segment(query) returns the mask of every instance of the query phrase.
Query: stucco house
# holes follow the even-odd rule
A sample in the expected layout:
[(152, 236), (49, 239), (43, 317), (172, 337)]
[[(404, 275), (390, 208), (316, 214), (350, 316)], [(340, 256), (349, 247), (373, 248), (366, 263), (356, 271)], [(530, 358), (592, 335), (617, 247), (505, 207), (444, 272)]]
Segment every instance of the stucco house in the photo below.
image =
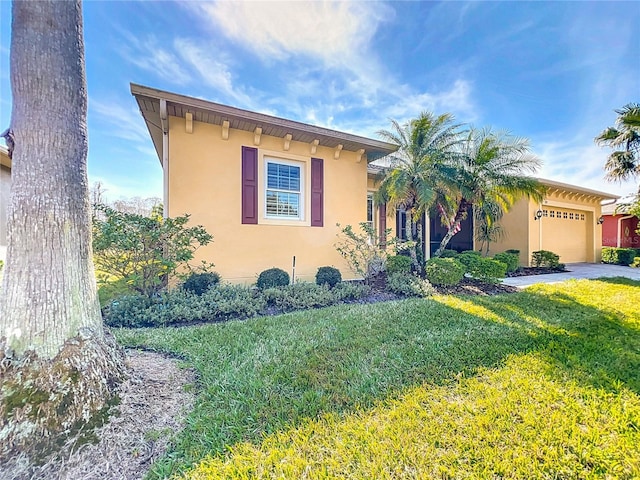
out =
[(637, 233), (640, 221), (636, 216), (627, 214), (624, 208), (616, 212), (617, 204), (609, 204), (602, 208), (602, 246), (625, 248), (640, 248), (640, 233)]
[(0, 260), (4, 261), (6, 259), (7, 237), (7, 211), (9, 200), (11, 181), (11, 160), (8, 155), (8, 151), (4, 146), (0, 146)]
[[(374, 204), (375, 178), (380, 169), (373, 162), (393, 153), (397, 147), (389, 143), (232, 107), (139, 85), (131, 84), (131, 91), (137, 102), (163, 168), (165, 215), (173, 217), (187, 213), (191, 214), (193, 223), (203, 225), (214, 237), (214, 242), (198, 250), (196, 258), (214, 262), (224, 280), (252, 284), (261, 271), (274, 266), (291, 272), (296, 257), (296, 278), (312, 280), (319, 266), (331, 265), (340, 269), (345, 279), (354, 277), (335, 249), (337, 224), (354, 226), (367, 220), (379, 231), (392, 227), (392, 235), (403, 237), (403, 212), (393, 212)], [(511, 248), (521, 250), (521, 264), (528, 265), (533, 251), (543, 249), (559, 253), (562, 262), (599, 262), (601, 251), (600, 203), (617, 197), (605, 193), (542, 179), (549, 190), (541, 205), (522, 199), (501, 221), (508, 235), (498, 244), (492, 244), (490, 252), (495, 253)], [(425, 259), (437, 246), (444, 232), (439, 218), (424, 218)], [(479, 248), (474, 239), (472, 221), (469, 217), (449, 247), (461, 250)]]

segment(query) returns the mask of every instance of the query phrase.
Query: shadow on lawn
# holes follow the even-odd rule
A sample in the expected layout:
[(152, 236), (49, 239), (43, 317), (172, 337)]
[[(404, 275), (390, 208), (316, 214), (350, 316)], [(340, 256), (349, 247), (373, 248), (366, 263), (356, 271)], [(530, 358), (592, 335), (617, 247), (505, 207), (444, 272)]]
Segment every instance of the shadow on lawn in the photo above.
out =
[[(537, 340), (539, 352), (558, 370), (550, 373), (554, 375), (559, 373), (580, 383), (616, 392), (623, 386), (640, 395), (640, 306), (640, 288), (635, 311), (623, 313), (615, 303), (621, 300), (630, 301), (626, 298), (606, 298), (606, 304), (595, 305), (589, 301), (581, 301), (571, 294), (571, 287), (566, 287), (561, 292), (555, 286), (550, 293), (544, 286), (539, 289), (527, 290), (521, 293), (520, 305), (525, 302), (535, 308), (522, 309), (514, 307), (507, 296), (491, 300), (481, 297), (467, 298), (469, 302), (479, 305), (512, 322), (520, 328), (530, 332)], [(640, 282), (624, 278), (603, 278), (589, 281), (595, 297), (599, 282), (623, 286), (640, 287)]]
[[(411, 300), (372, 305), (344, 306), (319, 310), (313, 314), (299, 312), (281, 316), (173, 332), (195, 343), (206, 343), (218, 356), (201, 357), (193, 351), (178, 351), (190, 359), (203, 381), (197, 404), (171, 458), (166, 457), (154, 466), (154, 472), (174, 473), (198, 461), (207, 454), (221, 454), (230, 446), (242, 441), (258, 442), (266, 435), (292, 427), (325, 413), (342, 413), (369, 408), (391, 397), (398, 397), (408, 388), (426, 383), (445, 384), (463, 376), (474, 375), (479, 368), (499, 365), (510, 355), (535, 351), (547, 358), (552, 366), (548, 375), (559, 376), (616, 392), (622, 384), (640, 394), (640, 322), (617, 310), (614, 302), (601, 304), (579, 300), (571, 292), (572, 286), (529, 289), (514, 295), (486, 297), (436, 297), (432, 300)], [(623, 287), (640, 285), (623, 279), (607, 279), (602, 281)], [(597, 298), (598, 284), (593, 282), (576, 287), (590, 289)], [(248, 331), (256, 340), (242, 343), (240, 333), (246, 336)]]

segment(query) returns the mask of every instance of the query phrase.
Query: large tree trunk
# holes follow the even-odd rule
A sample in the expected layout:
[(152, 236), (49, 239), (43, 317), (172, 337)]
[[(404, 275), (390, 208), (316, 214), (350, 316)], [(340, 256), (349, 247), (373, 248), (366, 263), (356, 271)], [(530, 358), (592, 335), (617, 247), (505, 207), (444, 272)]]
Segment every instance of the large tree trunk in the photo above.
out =
[(81, 8), (80, 1), (14, 1), (12, 9), (11, 78), (13, 101), (11, 128), (13, 136), (11, 200), (8, 215), (8, 249), (0, 302), (0, 394), (0, 458), (12, 450), (27, 450), (41, 439), (78, 427), (111, 400), (114, 387), (123, 376), (122, 359), (114, 343), (105, 338), (97, 297), (92, 261), (89, 199), (86, 162), (87, 152), (86, 112), (87, 106)]

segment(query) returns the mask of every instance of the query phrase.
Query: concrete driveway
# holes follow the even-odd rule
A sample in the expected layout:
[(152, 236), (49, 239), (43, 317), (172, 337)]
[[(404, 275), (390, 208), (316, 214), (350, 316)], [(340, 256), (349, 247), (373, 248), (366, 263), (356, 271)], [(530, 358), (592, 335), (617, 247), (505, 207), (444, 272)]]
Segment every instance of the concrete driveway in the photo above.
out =
[(526, 276), (505, 278), (502, 283), (505, 285), (515, 286), (521, 288), (538, 283), (556, 283), (571, 279), (610, 277), (624, 277), (640, 281), (640, 268), (633, 268), (625, 266), (605, 264), (581, 263), (575, 263), (564, 266), (569, 271), (552, 274)]

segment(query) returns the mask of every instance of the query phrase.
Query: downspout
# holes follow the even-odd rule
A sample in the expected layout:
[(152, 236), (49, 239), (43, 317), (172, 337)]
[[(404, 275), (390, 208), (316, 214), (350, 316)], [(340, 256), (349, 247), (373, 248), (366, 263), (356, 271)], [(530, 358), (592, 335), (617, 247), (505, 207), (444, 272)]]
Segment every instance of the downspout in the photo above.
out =
[(162, 134), (162, 157), (163, 179), (163, 214), (164, 218), (168, 218), (169, 214), (169, 155), (168, 146), (169, 142), (168, 131), (168, 121), (166, 101), (165, 99), (160, 99), (160, 115)]

